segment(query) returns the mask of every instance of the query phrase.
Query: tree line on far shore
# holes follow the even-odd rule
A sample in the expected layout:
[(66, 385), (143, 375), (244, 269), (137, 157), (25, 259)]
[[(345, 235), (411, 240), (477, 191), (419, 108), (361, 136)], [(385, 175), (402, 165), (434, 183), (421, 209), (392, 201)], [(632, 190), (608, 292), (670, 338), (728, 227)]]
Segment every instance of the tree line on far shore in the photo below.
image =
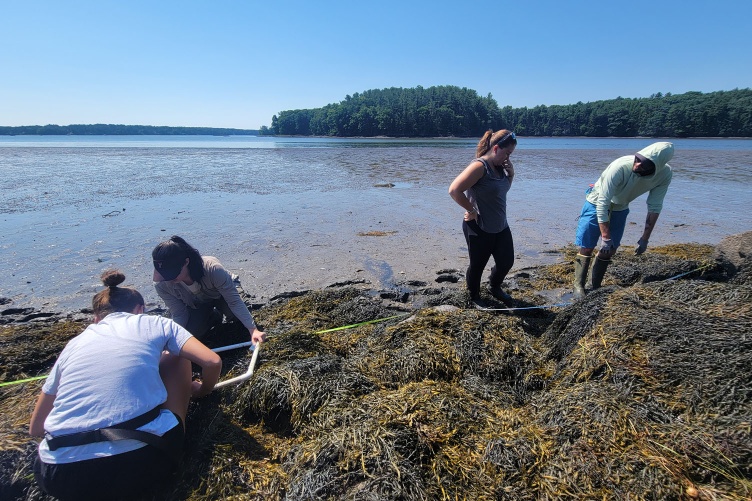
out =
[(510, 106), (500, 107), (492, 96), (480, 97), (475, 90), (453, 86), (424, 87), (414, 88), (391, 88), (348, 95), (343, 101), (320, 108), (283, 111), (273, 117), (271, 127), (262, 126), (259, 134), (352, 137), (479, 137), (488, 129), (509, 129), (526, 136), (647, 137), (752, 137), (752, 88), (705, 93), (691, 92), (676, 95), (658, 93), (646, 98), (621, 98), (576, 104), (514, 108)]
[(99, 124), (85, 125), (81, 124), (62, 126), (58, 125), (30, 126), (0, 126), (0, 135), (213, 135), (217, 136), (238, 135), (259, 135), (259, 130), (253, 130), (226, 128), (194, 127), (181, 127), (133, 125)]
[(103, 124), (10, 126), (0, 126), (0, 135), (280, 135), (354, 137), (479, 137), (490, 128), (495, 130), (506, 128), (525, 136), (646, 137), (752, 137), (752, 89), (736, 89), (729, 91), (654, 94), (646, 98), (622, 98), (575, 104), (513, 108), (509, 106), (500, 107), (490, 93), (484, 98), (474, 90), (452, 86), (437, 86), (425, 88), (419, 86), (415, 88), (389, 88), (348, 95), (343, 101), (320, 108), (283, 111), (273, 116), (270, 127), (262, 126), (260, 130), (225, 128)]

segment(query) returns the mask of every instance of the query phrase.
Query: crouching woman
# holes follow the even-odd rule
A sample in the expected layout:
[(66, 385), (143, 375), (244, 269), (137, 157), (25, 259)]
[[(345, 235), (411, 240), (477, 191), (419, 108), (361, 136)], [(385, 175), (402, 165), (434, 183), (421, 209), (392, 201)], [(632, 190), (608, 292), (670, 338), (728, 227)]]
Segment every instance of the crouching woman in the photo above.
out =
[[(156, 486), (172, 473), (182, 453), (185, 420), (190, 398), (204, 396), (211, 392), (220, 375), (222, 359), (173, 321), (159, 316), (144, 315), (144, 299), (137, 290), (118, 286), (126, 279), (122, 273), (112, 270), (101, 275), (106, 288), (93, 297), (94, 322), (65, 346), (43, 386), (31, 418), (30, 431), (31, 436), (43, 437), (34, 469), (36, 479), (45, 492), (60, 499), (116, 499), (134, 497)], [(192, 362), (202, 367), (202, 381), (192, 381)]]
[(256, 344), (264, 340), (266, 334), (256, 326), (248, 308), (239, 294), (231, 275), (214, 256), (203, 256), (180, 236), (173, 236), (169, 239), (157, 245), (152, 252), (154, 267), (153, 279), (157, 293), (164, 301), (175, 321), (199, 338), (203, 338), (215, 323), (221, 322), (223, 314), (230, 320), (239, 320), (248, 330), (252, 342)]

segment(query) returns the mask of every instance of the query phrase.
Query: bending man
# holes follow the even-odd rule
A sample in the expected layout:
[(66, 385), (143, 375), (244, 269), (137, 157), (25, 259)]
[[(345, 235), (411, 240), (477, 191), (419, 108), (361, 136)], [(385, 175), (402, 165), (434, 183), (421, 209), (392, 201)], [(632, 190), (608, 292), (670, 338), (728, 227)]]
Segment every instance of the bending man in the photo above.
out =
[(591, 260), (592, 253), (601, 237), (602, 244), (593, 264), (592, 279), (592, 289), (600, 288), (606, 270), (620, 244), (624, 231), (630, 202), (644, 193), (649, 192), (647, 200), (647, 214), (644, 231), (637, 244), (635, 254), (640, 256), (646, 250), (650, 236), (657, 220), (672, 177), (672, 171), (667, 162), (673, 157), (674, 149), (673, 144), (668, 142), (657, 142), (641, 150), (634, 155), (623, 156), (613, 161), (603, 172), (596, 183), (587, 192), (586, 200), (582, 209), (577, 230), (576, 245), (580, 247), (575, 263), (574, 296), (579, 299), (585, 296), (585, 285)]

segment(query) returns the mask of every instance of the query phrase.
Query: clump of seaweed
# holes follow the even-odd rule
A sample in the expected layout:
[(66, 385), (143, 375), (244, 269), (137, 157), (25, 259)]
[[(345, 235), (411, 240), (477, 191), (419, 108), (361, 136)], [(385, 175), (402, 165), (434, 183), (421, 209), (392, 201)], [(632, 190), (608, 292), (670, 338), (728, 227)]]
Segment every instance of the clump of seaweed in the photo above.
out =
[(522, 472), (535, 470), (535, 450), (547, 448), (540, 440), (540, 434), (525, 423), (524, 415), (501, 408), (480, 399), (458, 386), (440, 382), (425, 381), (406, 384), (397, 390), (384, 390), (365, 395), (342, 407), (322, 409), (314, 418), (291, 450), (284, 464), (290, 473), (288, 496), (293, 499), (498, 499)]
[(311, 418), (312, 414), (324, 404), (344, 401), (376, 390), (376, 385), (359, 372), (350, 368), (343, 364), (343, 359), (334, 355), (320, 355), (294, 360), (266, 367), (260, 370), (254, 380), (239, 391), (233, 406), (240, 416), (250, 420), (263, 418), (268, 425), (277, 429), (285, 429), (289, 427), (296, 431)]
[(283, 500), (287, 475), (274, 451), (287, 451), (289, 440), (264, 432), (260, 426), (241, 426), (231, 415), (231, 402), (224, 396), (211, 395), (208, 400), (193, 405), (189, 411), (185, 453), (174, 479), (161, 489), (154, 493), (153, 500), (186, 499), (206, 501), (218, 499)]
[(623, 286), (629, 286), (639, 283), (645, 283), (666, 280), (679, 275), (696, 278), (719, 272), (722, 267), (712, 259), (713, 247), (709, 245), (699, 244), (675, 244), (657, 248), (654, 252), (649, 252), (642, 255), (636, 256), (629, 252), (622, 252), (615, 258), (606, 275), (611, 279), (603, 281), (606, 285), (613, 283)]
[(525, 384), (527, 374), (541, 357), (532, 343), (532, 339), (525, 331), (525, 321), (515, 316), (498, 316), (483, 312), (458, 310), (446, 313), (433, 310), (424, 310), (407, 321), (389, 327), (373, 338), (355, 364), (359, 369), (384, 385), (393, 387), (415, 381), (432, 380), (454, 382), (468, 375), (474, 375), (493, 382), (504, 382), (510, 389)]
[(36, 376), (51, 368), (58, 355), (68, 341), (85, 329), (86, 324), (79, 322), (36, 322), (32, 324), (14, 324), (0, 326), (0, 380), (6, 381)]
[(525, 269), (514, 274), (514, 279), (521, 288), (532, 291), (539, 291), (571, 287), (574, 274), (574, 259), (578, 252), (578, 248), (573, 245), (569, 245), (560, 251), (562, 258), (560, 262), (550, 265), (533, 269)]
[(372, 320), (376, 318), (389, 316), (389, 310), (378, 300), (353, 287), (347, 287), (339, 289), (330, 289), (311, 292), (263, 309), (256, 313), (257, 320), (264, 325), (266, 329), (285, 330), (291, 328), (303, 329), (312, 332)]
[[(562, 360), (547, 390), (534, 396), (533, 403), (540, 411), (536, 416), (541, 426), (558, 426), (562, 431), (560, 448), (548, 465), (570, 476), (583, 464), (588, 464), (587, 476), (581, 470), (579, 483), (567, 479), (565, 487), (579, 497), (601, 492), (609, 497), (631, 495), (660, 498), (675, 497), (689, 486), (710, 498), (723, 491), (727, 499), (743, 499), (752, 493), (751, 447), (749, 417), (752, 413), (752, 376), (748, 368), (748, 355), (752, 347), (752, 288), (701, 281), (668, 281), (641, 285), (614, 291), (598, 299), (600, 312), (575, 343), (553, 344)], [(549, 489), (564, 488), (555, 483)]]

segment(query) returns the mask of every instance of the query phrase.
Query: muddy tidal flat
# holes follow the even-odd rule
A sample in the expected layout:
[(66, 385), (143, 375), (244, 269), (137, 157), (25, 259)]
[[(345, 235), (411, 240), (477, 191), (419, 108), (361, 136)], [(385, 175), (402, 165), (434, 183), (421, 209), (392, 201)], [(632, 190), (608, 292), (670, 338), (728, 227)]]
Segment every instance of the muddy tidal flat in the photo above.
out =
[[(362, 280), (375, 289), (394, 288), (404, 281), (434, 282), (438, 272), (448, 269), (466, 270), (467, 252), (461, 230), (462, 209), (446, 195), (450, 182), (474, 157), (475, 141), (456, 139), (433, 140), (216, 137), (0, 137), (0, 295), (10, 307), (59, 312), (77, 312), (88, 307), (103, 270), (116, 267), (126, 272), (127, 282), (143, 293), (151, 309), (161, 307), (151, 282), (151, 249), (172, 234), (180, 235), (206, 255), (216, 256), (229, 270), (238, 275), (246, 291), (259, 303), (283, 293), (319, 289), (335, 283)], [(509, 195), (508, 216), (515, 243), (515, 271), (556, 260), (556, 251), (572, 243), (585, 189), (615, 157), (633, 153), (656, 139), (521, 138), (513, 157), (517, 174)], [(673, 180), (650, 246), (684, 243), (717, 244), (725, 236), (752, 228), (747, 208), (752, 204), (752, 140), (676, 140)], [(634, 245), (641, 235), (646, 210), (644, 196), (633, 202), (623, 245)]]

